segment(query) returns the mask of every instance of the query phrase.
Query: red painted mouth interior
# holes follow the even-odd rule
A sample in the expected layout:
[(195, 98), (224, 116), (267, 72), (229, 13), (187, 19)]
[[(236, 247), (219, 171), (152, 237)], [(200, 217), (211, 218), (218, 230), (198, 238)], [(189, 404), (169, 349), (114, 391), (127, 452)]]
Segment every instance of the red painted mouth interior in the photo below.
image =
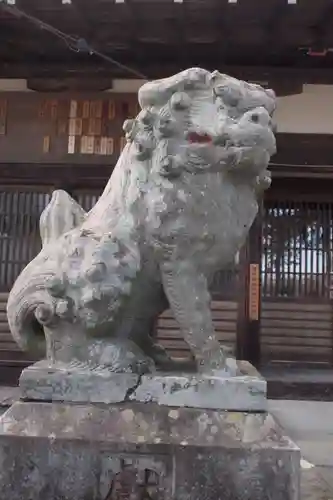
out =
[(188, 141), (191, 143), (207, 144), (212, 142), (212, 138), (207, 134), (202, 134), (195, 132), (190, 132), (188, 135)]

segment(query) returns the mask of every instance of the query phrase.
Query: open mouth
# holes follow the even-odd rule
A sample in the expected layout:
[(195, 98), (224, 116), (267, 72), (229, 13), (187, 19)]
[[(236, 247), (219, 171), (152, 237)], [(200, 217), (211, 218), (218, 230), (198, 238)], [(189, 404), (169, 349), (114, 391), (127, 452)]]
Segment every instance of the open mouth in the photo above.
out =
[(191, 132), (189, 132), (187, 138), (188, 142), (192, 143), (193, 144), (207, 144), (212, 143), (212, 137), (205, 133)]

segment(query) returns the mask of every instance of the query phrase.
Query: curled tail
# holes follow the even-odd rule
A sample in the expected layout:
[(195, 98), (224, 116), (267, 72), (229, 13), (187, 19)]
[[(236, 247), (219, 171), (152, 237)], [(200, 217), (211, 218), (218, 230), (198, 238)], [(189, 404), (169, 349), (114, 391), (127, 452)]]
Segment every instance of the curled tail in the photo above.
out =
[(53, 192), (50, 202), (41, 214), (40, 221), (40, 232), (43, 248), (34, 260), (30, 262), (17, 279), (9, 295), (7, 306), (7, 314), (9, 326), (14, 339), (22, 349), (40, 355), (45, 354), (45, 338), (42, 324), (46, 324), (51, 317), (51, 313), (55, 306), (54, 301), (44, 285), (50, 282), (56, 278), (56, 273), (52, 266), (47, 265), (47, 246), (56, 242), (61, 235), (83, 223), (86, 217), (84, 210), (63, 190), (58, 190)]
[(45, 343), (43, 327), (57, 328), (57, 323), (62, 322), (77, 326), (84, 331), (89, 331), (95, 335), (112, 333), (110, 326), (124, 302), (124, 296), (130, 293), (132, 281), (140, 266), (140, 255), (134, 238), (124, 237), (123, 227), (119, 229), (117, 239), (117, 227), (112, 234), (98, 228), (90, 229), (85, 223), (86, 215), (82, 208), (63, 191), (56, 191), (41, 217), (40, 226), (43, 247), (40, 253), (22, 272), (16, 281), (10, 294), (7, 305), (8, 321), (13, 337), (22, 349), (41, 353), (45, 352)]

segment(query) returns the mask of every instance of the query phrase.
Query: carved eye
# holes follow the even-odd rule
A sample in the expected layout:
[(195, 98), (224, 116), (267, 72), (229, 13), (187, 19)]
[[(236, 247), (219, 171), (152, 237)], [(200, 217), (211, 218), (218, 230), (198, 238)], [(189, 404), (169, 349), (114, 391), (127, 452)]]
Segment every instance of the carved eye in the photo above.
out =
[(259, 115), (256, 113), (254, 113), (251, 117), (251, 121), (255, 123), (259, 123)]

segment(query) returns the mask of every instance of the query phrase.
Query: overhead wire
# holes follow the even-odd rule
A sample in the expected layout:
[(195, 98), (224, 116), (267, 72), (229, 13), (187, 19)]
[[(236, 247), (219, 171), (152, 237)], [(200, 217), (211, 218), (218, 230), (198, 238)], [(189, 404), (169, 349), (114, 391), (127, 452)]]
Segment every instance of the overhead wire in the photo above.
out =
[(13, 5), (9, 5), (5, 2), (0, 0), (0, 8), (1, 8), (15, 17), (19, 18), (23, 18), (35, 25), (40, 29), (47, 31), (56, 36), (64, 42), (70, 50), (79, 53), (84, 53), (97, 56), (125, 71), (142, 79), (147, 79), (147, 76), (141, 72), (131, 67), (126, 65), (96, 49), (87, 42), (85, 38), (67, 34), (60, 30), (36, 17), (29, 14)]

